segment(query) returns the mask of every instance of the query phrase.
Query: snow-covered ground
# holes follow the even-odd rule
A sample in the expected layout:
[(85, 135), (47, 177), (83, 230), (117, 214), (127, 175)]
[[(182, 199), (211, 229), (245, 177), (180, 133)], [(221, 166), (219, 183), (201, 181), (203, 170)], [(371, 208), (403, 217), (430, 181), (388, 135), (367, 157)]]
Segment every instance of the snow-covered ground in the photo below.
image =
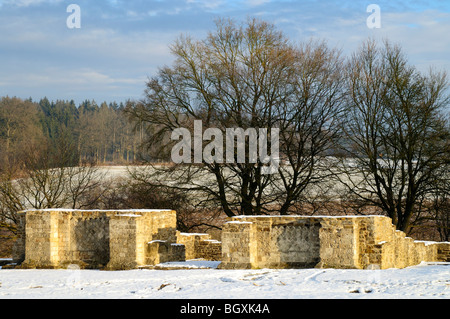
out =
[(161, 265), (163, 267), (183, 267), (191, 269), (161, 270), (147, 269), (113, 272), (89, 270), (80, 270), (75, 267), (70, 267), (66, 270), (0, 270), (0, 299), (12, 298), (17, 299), (25, 298), (128, 299), (146, 298), (151, 299), (292, 299), (315, 298), (338, 299), (353, 298), (378, 298), (387, 299), (410, 298), (429, 298), (450, 299), (450, 263), (441, 263), (423, 264), (405, 269), (371, 270), (305, 269), (283, 270), (266, 269), (254, 270), (222, 270), (216, 269), (218, 262), (194, 261)]

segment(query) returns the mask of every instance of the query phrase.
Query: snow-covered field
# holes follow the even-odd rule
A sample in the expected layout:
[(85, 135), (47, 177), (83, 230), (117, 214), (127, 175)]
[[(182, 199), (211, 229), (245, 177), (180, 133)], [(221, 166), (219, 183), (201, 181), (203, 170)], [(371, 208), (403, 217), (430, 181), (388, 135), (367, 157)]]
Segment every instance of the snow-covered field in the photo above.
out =
[(283, 270), (266, 269), (254, 270), (222, 270), (216, 269), (218, 262), (195, 261), (161, 265), (169, 268), (175, 266), (191, 268), (192, 269), (160, 270), (148, 269), (112, 272), (89, 270), (80, 270), (74, 267), (64, 270), (0, 270), (0, 299), (44, 298), (85, 299), (137, 299), (141, 298), (154, 299), (291, 299), (318, 298), (332, 299), (365, 298), (395, 299), (404, 298), (450, 299), (450, 263), (441, 263), (423, 264), (405, 269), (371, 270), (305, 269)]

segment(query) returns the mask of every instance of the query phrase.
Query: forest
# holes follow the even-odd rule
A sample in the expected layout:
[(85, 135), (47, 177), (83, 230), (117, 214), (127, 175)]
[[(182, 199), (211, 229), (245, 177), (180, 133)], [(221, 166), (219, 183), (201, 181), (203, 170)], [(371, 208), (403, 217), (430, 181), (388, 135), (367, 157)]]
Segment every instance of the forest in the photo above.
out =
[(90, 162), (103, 165), (131, 163), (137, 161), (138, 148), (142, 139), (142, 130), (135, 130), (136, 126), (128, 120), (123, 111), (127, 103), (133, 102), (108, 103), (104, 102), (99, 105), (94, 101), (87, 100), (76, 106), (74, 101), (66, 101), (60, 100), (50, 101), (45, 97), (38, 102), (31, 99), (23, 100), (19, 98), (5, 96), (0, 99), (0, 158), (3, 162), (9, 158), (17, 156), (26, 149), (37, 143), (46, 145), (55, 151), (61, 143), (71, 148), (72, 156), (69, 165), (76, 165), (85, 162)]

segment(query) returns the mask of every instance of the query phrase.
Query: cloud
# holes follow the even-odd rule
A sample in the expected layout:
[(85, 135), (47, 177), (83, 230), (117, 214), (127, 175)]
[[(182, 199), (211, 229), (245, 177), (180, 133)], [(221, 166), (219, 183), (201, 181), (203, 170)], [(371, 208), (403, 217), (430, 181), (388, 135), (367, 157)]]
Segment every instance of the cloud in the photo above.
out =
[(270, 0), (247, 0), (246, 3), (248, 5), (252, 7), (260, 6), (270, 2)]
[[(75, 0), (71, 1), (53, 0), (0, 0), (0, 33), (2, 37), (0, 44), (0, 95), (14, 95), (37, 98), (47, 95), (62, 98), (84, 99), (90, 97), (99, 100), (114, 98), (138, 97), (142, 94), (147, 76), (155, 75), (160, 66), (172, 64), (172, 58), (168, 47), (182, 32), (201, 38), (214, 28), (214, 17), (231, 17), (238, 21), (254, 16), (272, 22), (294, 42), (301, 42), (311, 38), (326, 39), (330, 45), (343, 49), (345, 56), (356, 50), (361, 42), (368, 37), (387, 38), (402, 45), (411, 62), (424, 70), (431, 65), (450, 71), (450, 39), (447, 34), (450, 29), (450, 1), (414, 0), (400, 3), (384, 0), (374, 1), (381, 6), (382, 29), (367, 29), (366, 20), (369, 15), (366, 11), (367, 5), (372, 2), (358, 1), (306, 0), (302, 1), (280, 0), (173, 0), (169, 1), (149, 0)], [(66, 25), (67, 14), (65, 7), (71, 2), (79, 4), (82, 10), (82, 29), (68, 29)]]
[(0, 0), (0, 6), (5, 5), (13, 5), (19, 7), (26, 7), (35, 5), (46, 4), (57, 4), (63, 2), (63, 0), (4, 0), (2, 1)]
[(122, 29), (114, 27), (102, 27), (88, 24), (83, 21), (82, 29), (70, 30), (65, 25), (65, 13), (58, 19), (51, 15), (33, 19), (29, 17), (4, 16), (0, 25), (0, 33), (2, 37), (0, 44), (0, 95), (14, 95), (25, 98), (32, 96), (34, 100), (46, 96), (56, 99), (74, 99), (77, 103), (87, 98), (102, 101), (122, 101), (129, 98), (140, 98), (145, 87), (145, 80), (157, 72), (157, 67), (170, 62), (170, 54), (167, 44), (178, 36), (178, 31), (163, 31), (140, 29)]
[(203, 8), (207, 10), (213, 10), (217, 9), (222, 6), (226, 3), (224, 0), (187, 0), (186, 3), (189, 4), (193, 4)]
[[(370, 13), (366, 12), (367, 5), (371, 2), (354, 1), (338, 2), (327, 0), (317, 2), (310, 0), (300, 2), (290, 1), (272, 1), (262, 5), (263, 11), (260, 18), (274, 22), (294, 42), (306, 41), (310, 38), (325, 39), (330, 45), (341, 49), (345, 55), (349, 55), (359, 47), (360, 43), (369, 37), (373, 37), (380, 40), (387, 39), (402, 46), (410, 61), (420, 69), (425, 70), (432, 65), (438, 69), (450, 71), (450, 38), (448, 34), (450, 27), (450, 10), (446, 10), (450, 5), (450, 1), (414, 1), (402, 2), (403, 7), (390, 5), (391, 1), (374, 1), (381, 6), (381, 29), (368, 29), (366, 21)], [(430, 9), (426, 9), (427, 2)]]
[(73, 99), (77, 103), (81, 102), (85, 99), (94, 99), (100, 102), (104, 101), (111, 102), (115, 100), (119, 101), (123, 101), (130, 98), (137, 99), (141, 97), (147, 77), (141, 75), (124, 72), (115, 74), (89, 68), (79, 69), (75, 69), (56, 67), (52, 67), (41, 70), (36, 70), (29, 72), (21, 72), (12, 74), (0, 82), (0, 91), (1, 95), (6, 95), (28, 97), (32, 96), (35, 100), (46, 96), (52, 100), (61, 99)]

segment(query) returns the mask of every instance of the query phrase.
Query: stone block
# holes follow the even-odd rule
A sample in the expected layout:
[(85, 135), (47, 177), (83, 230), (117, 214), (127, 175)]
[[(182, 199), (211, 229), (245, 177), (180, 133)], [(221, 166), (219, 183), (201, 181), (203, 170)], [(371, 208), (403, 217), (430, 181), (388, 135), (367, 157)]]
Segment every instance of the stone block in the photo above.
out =
[(402, 268), (418, 264), (423, 261), (445, 261), (450, 259), (449, 243), (419, 244), (402, 232), (396, 230), (390, 218), (382, 216), (307, 217), (303, 216), (239, 216), (233, 218), (224, 227), (222, 233), (222, 261), (220, 268), (230, 269), (243, 268), (301, 268), (308, 267), (374, 269)]
[(71, 264), (78, 264), (83, 268), (132, 269), (145, 264), (147, 256), (147, 243), (154, 239), (164, 239), (171, 243), (176, 243), (176, 212), (169, 210), (128, 210), (124, 211), (104, 210), (89, 211), (85, 210), (52, 209), (48, 210), (32, 210), (19, 213), (23, 220), (23, 226), (16, 245), (15, 252), (16, 260), (23, 259), (22, 268), (64, 268)]

